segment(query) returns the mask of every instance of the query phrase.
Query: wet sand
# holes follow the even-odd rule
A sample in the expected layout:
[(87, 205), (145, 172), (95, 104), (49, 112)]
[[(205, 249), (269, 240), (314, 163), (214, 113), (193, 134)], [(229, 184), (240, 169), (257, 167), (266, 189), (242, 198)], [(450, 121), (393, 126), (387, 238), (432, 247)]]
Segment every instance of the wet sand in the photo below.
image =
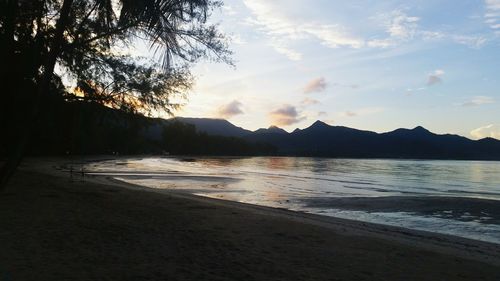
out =
[(333, 197), (327, 198), (308, 198), (301, 201), (308, 207), (315, 208), (334, 208), (339, 209), (372, 212), (410, 212), (422, 215), (433, 216), (464, 221), (476, 221), (488, 224), (500, 224), (500, 201), (487, 199), (437, 196), (389, 196), (385, 197), (349, 197), (337, 198)]
[(340, 219), (298, 213), (165, 191), (160, 192), (119, 182), (103, 177), (87, 177), (83, 183), (76, 177), (71, 181), (67, 174), (53, 169), (55, 161), (28, 161), (16, 175), (7, 189), (0, 197), (0, 279), (11, 280), (280, 280), (500, 280), (500, 245), (448, 236)]

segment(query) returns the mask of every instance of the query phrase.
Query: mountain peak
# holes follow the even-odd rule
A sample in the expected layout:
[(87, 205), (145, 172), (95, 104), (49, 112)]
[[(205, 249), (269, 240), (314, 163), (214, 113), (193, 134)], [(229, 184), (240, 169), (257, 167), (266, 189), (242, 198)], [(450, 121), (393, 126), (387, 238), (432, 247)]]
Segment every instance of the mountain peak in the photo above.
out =
[(175, 118), (165, 120), (167, 121), (172, 120), (194, 125), (197, 131), (206, 133), (209, 135), (214, 135), (234, 137), (242, 137), (252, 132), (250, 131), (234, 125), (226, 119), (212, 118), (203, 118), (181, 117), (173, 117)]
[(315, 121), (310, 127), (310, 128), (314, 128), (312, 127), (316, 128), (327, 127), (331, 127), (330, 125), (326, 124), (326, 123), (319, 120)]
[(428, 130), (421, 126), (418, 126), (413, 129), (411, 130), (418, 131), (428, 131)]
[(285, 130), (274, 125), (271, 125), (269, 128), (265, 129), (266, 128), (261, 128), (253, 132), (256, 133), (273, 133), (286, 134), (287, 132)]
[(487, 137), (477, 140), (480, 142), (484, 142), (495, 143), (500, 142), (500, 140), (492, 137)]
[(422, 134), (426, 134), (431, 133), (430, 131), (421, 126), (418, 126), (413, 129), (411, 131)]
[(274, 125), (271, 125), (268, 129), (269, 132), (278, 133), (285, 133), (287, 132), (283, 129)]

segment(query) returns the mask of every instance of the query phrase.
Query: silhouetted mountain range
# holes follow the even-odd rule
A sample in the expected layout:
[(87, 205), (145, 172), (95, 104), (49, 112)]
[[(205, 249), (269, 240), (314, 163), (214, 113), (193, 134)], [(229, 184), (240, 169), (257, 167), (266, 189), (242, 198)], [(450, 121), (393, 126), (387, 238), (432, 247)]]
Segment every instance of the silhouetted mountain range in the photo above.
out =
[(424, 159), (453, 159), (500, 160), (500, 141), (492, 138), (486, 138), (479, 140), (472, 140), (462, 136), (449, 134), (442, 135), (433, 133), (424, 128), (419, 126), (413, 129), (397, 129), (391, 132), (379, 133), (340, 126), (331, 126), (321, 121), (317, 121), (307, 128), (301, 130), (297, 129), (290, 133), (278, 127), (271, 127), (267, 129), (259, 129), (253, 132), (235, 126), (226, 120), (201, 118), (176, 118), (176, 120), (195, 125), (198, 131), (213, 135), (239, 137), (252, 142), (268, 143), (276, 147), (278, 155), (301, 156), (329, 157), (364, 158), (401, 158)]
[(198, 131), (212, 135), (231, 137), (242, 137), (253, 132), (236, 126), (228, 121), (224, 119), (198, 118), (176, 117), (168, 120), (173, 120), (194, 125)]
[[(431, 132), (422, 127), (411, 129), (399, 129), (385, 133), (379, 133), (338, 126), (331, 126), (319, 121), (304, 129), (297, 129), (290, 133), (278, 127), (262, 128), (255, 131), (246, 130), (222, 119), (196, 118), (178, 118), (167, 119), (151, 118), (125, 113), (96, 104), (75, 102), (76, 103), (62, 103), (51, 110), (51, 114), (38, 119), (31, 140), (29, 155), (85, 154), (98, 154), (117, 153), (121, 154), (166, 153), (177, 155), (269, 155), (362, 158), (390, 158), (500, 160), (500, 141), (492, 138), (486, 138), (476, 141), (461, 136), (448, 134), (440, 135)], [(0, 150), (0, 155), (5, 155), (5, 150)]]

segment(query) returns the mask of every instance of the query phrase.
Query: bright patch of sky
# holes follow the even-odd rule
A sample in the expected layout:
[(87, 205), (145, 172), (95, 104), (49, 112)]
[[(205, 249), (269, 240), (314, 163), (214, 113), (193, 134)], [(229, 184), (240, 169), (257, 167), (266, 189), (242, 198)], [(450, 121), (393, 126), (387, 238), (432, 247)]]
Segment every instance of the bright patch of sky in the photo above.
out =
[(289, 131), (308, 126), (318, 119), (330, 124), (381, 132), (403, 127), (410, 128), (421, 125), (436, 133), (454, 133), (473, 138), (500, 136), (500, 109), (500, 0), (440, 0), (391, 1), (360, 0), (354, 1), (324, 0), (225, 0), (225, 5), (211, 17), (232, 39), (231, 47), (234, 52), (235, 68), (215, 63), (200, 63), (194, 69), (197, 81), (187, 104), (177, 115), (193, 117), (222, 117), (239, 126), (252, 130), (276, 124)]

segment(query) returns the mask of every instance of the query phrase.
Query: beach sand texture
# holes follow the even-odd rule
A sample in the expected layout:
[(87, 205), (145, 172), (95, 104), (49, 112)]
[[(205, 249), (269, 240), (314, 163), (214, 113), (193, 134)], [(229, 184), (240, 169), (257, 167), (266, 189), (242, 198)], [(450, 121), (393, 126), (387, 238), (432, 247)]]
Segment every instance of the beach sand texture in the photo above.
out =
[(432, 234), (345, 220), (295, 213), (287, 211), (168, 192), (146, 192), (147, 189), (118, 182), (101, 177), (89, 178), (84, 182), (70, 180), (67, 174), (53, 170), (54, 162), (29, 161), (20, 170), (0, 198), (0, 280), (500, 280), (500, 251), (498, 245), (441, 235)]

